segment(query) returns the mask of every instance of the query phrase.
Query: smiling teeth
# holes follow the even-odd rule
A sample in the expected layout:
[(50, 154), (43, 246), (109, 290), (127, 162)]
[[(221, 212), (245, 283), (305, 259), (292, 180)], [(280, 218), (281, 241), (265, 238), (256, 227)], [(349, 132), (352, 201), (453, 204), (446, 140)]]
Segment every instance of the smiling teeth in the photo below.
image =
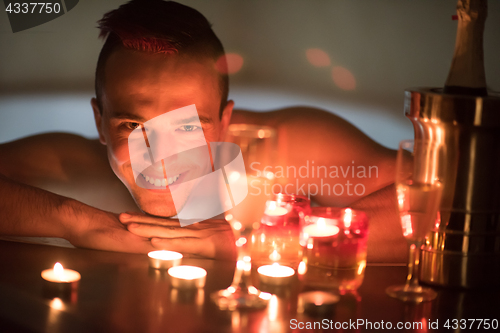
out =
[(172, 185), (173, 183), (177, 181), (180, 176), (180, 174), (176, 175), (177, 176), (170, 177), (167, 179), (163, 178), (159, 179), (160, 178), (156, 179), (148, 176), (144, 176), (141, 172), (142, 177), (148, 182), (152, 185), (156, 186), (157, 187), (163, 187), (167, 186), (167, 181), (168, 183), (168, 185)]

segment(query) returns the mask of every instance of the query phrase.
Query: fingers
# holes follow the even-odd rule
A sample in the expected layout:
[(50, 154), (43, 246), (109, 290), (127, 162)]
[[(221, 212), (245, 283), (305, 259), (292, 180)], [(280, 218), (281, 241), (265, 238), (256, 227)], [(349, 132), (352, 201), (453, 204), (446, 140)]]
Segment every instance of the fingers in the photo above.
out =
[(178, 227), (170, 227), (161, 225), (157, 225), (140, 223), (132, 223), (127, 225), (128, 231), (138, 236), (150, 238), (154, 237), (169, 238), (189, 237), (198, 238), (202, 238), (207, 236), (207, 233), (202, 230)]
[(161, 249), (174, 251), (201, 256), (214, 259), (216, 254), (215, 247), (214, 243), (209, 240), (189, 237), (182, 238), (153, 238), (150, 243), (157, 249)]
[(148, 238), (141, 237), (125, 230), (118, 230), (108, 230), (95, 233), (90, 233), (85, 236), (81, 236), (71, 241), (72, 244), (78, 247), (117, 252), (138, 253), (147, 253), (156, 250)]
[(179, 227), (180, 225), (179, 220), (156, 217), (142, 214), (134, 213), (120, 213), (119, 218), (120, 222), (125, 223), (129, 223), (133, 222), (140, 223), (146, 223), (163, 225), (168, 226), (175, 226)]

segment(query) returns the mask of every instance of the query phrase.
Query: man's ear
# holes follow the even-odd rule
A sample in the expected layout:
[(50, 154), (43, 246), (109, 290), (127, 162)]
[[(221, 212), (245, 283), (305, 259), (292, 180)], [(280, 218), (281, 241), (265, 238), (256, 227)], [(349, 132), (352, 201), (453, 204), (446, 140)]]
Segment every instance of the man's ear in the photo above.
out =
[(219, 140), (220, 142), (224, 141), (228, 127), (230, 123), (234, 105), (234, 101), (230, 100), (229, 100), (226, 105), (223, 111), (221, 119), (221, 126), (219, 134)]
[(92, 98), (91, 100), (91, 104), (93, 109), (95, 122), (101, 144), (106, 145), (106, 141), (103, 133), (102, 126), (102, 113), (99, 107), (99, 103), (98, 103), (96, 98)]

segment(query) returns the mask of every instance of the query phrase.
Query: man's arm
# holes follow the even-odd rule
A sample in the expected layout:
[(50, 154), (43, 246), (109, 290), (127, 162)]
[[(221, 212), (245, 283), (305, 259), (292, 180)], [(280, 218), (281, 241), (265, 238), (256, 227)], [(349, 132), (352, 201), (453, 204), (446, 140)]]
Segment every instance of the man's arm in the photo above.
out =
[(370, 262), (396, 263), (406, 263), (407, 259), (407, 240), (403, 237), (398, 210), (396, 203), (396, 193), (394, 185), (390, 185), (369, 195), (357, 201), (351, 205), (352, 208), (365, 211), (369, 217), (369, 229), (367, 261)]
[(72, 199), (32, 186), (32, 184), (41, 184), (45, 182), (62, 183), (70, 177), (66, 163), (70, 163), (65, 153), (72, 154), (79, 151), (84, 159), (77, 162), (84, 163), (86, 146), (84, 145), (85, 139), (63, 134), (39, 135), (38, 136), (11, 143), (0, 145), (0, 153), (2, 157), (0, 164), (0, 235), (59, 237), (67, 239), (76, 246), (115, 251), (134, 252), (147, 252), (154, 249), (148, 239), (131, 234), (120, 222), (117, 215), (94, 208)]
[(307, 195), (311, 195), (316, 202), (324, 206), (346, 206), (393, 183), (396, 152), (380, 145), (350, 123), (332, 113), (309, 107), (295, 107), (271, 112), (260, 113), (245, 111), (234, 111), (232, 123), (245, 123), (272, 126), (278, 130), (278, 138), (277, 165), (274, 169), (276, 180), (281, 186), (283, 192)]

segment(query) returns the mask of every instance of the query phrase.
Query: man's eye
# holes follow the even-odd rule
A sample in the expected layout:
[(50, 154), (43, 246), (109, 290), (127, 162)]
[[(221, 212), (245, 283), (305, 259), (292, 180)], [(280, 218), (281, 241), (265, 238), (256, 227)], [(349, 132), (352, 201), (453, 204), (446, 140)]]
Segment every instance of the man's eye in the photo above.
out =
[(140, 125), (139, 123), (135, 122), (127, 122), (124, 124), (127, 129), (132, 130), (133, 130), (139, 127)]
[(191, 125), (183, 125), (178, 128), (178, 130), (186, 132), (190, 132), (200, 129), (200, 127), (199, 126)]

